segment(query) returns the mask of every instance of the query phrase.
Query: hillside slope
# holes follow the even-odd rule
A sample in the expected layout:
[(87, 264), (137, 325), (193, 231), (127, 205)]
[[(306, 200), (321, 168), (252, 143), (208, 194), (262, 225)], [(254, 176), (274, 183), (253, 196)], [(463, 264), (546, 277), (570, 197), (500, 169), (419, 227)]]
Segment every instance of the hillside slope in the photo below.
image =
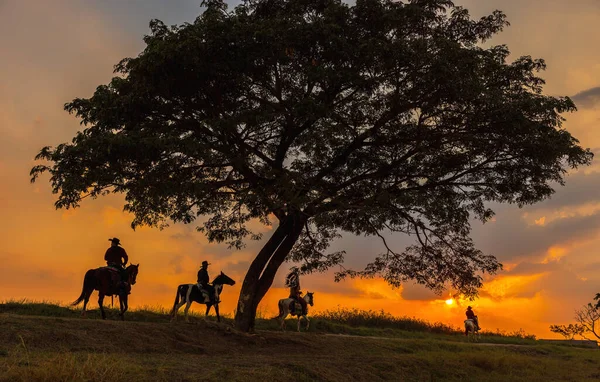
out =
[(0, 381), (56, 381), (65, 380), (112, 381), (247, 381), (261, 380), (280, 381), (340, 381), (344, 380), (367, 381), (387, 380), (404, 381), (507, 381), (597, 380), (600, 376), (600, 351), (549, 345), (516, 345), (488, 346), (443, 340), (432, 336), (426, 339), (398, 338), (379, 339), (306, 333), (259, 331), (255, 336), (236, 332), (226, 325), (199, 319), (194, 323), (136, 322), (56, 317), (28, 316), (0, 313)]

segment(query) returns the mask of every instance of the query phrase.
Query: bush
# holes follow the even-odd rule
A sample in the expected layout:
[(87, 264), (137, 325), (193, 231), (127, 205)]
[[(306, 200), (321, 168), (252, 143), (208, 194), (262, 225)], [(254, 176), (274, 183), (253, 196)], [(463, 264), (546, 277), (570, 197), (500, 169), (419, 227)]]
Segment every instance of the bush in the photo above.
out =
[(431, 323), (421, 319), (405, 317), (396, 317), (382, 310), (378, 311), (369, 310), (349, 309), (338, 308), (337, 310), (327, 310), (312, 317), (353, 327), (382, 328), (380, 329), (388, 328), (409, 331), (416, 331), (443, 334), (454, 334), (461, 331), (458, 329), (442, 323)]

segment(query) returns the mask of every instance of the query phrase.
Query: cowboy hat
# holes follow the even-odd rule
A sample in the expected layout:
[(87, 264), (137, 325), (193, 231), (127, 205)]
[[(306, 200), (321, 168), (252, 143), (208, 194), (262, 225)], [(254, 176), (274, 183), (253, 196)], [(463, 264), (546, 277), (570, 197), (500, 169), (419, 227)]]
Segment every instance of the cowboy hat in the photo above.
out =
[(111, 239), (107, 239), (110, 241), (116, 244), (116, 245), (120, 245), (120, 240), (117, 238), (113, 238)]

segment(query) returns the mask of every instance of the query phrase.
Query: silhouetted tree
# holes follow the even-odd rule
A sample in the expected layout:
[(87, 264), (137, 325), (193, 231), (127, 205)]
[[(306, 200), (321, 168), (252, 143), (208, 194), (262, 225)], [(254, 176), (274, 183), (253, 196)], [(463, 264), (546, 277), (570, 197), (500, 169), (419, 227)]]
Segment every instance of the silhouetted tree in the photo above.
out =
[[(381, 237), (386, 250), (362, 271), (345, 270), (336, 276), (383, 276), (392, 286), (413, 280), (439, 292), (449, 286), (468, 296), (475, 296), (482, 281), (481, 272), (495, 273), (501, 266), (494, 257), (477, 251), (469, 237), (472, 216), (486, 222), (494, 214), (485, 202), (532, 204), (553, 194), (552, 182), (562, 184), (565, 170), (590, 163), (592, 156), (562, 126), (561, 113), (576, 110), (570, 99), (542, 95), (543, 80), (535, 74), (545, 68), (545, 62), (526, 56), (509, 63), (507, 46), (482, 47), (482, 43), (508, 25), (500, 10), (478, 20), (448, 0), (358, 0), (353, 7), (338, 0), (248, 0), (230, 12), (221, 0), (204, 1), (208, 9), (191, 24), (169, 27), (157, 20), (150, 22), (151, 34), (143, 39), (147, 46), (138, 57), (123, 59), (116, 67), (117, 76), (107, 85), (99, 86), (91, 99), (75, 99), (64, 108), (79, 117), (86, 128), (75, 136), (72, 142), (42, 149), (37, 158), (51, 162), (32, 168), (32, 179), (48, 170), (59, 208), (77, 207), (82, 199), (112, 192), (125, 194), (125, 209), (135, 215), (132, 225), (164, 226), (168, 221), (190, 223), (200, 216), (206, 217), (200, 228), (210, 241), (225, 242), (239, 249), (247, 238), (259, 239), (246, 225), (253, 219), (268, 225), (274, 218), (278, 225), (250, 265), (242, 285), (235, 322), (241, 330), (252, 330), (257, 306), (271, 285), (277, 270), (285, 260), (303, 262), (302, 272), (320, 271), (342, 262), (344, 252), (326, 253), (327, 247), (342, 232)], [(414, 234), (415, 244), (400, 252), (388, 247), (384, 237), (392, 233)]]
[(580, 324), (570, 324), (568, 325), (550, 325), (550, 331), (561, 335), (567, 340), (573, 340), (577, 336), (583, 336), (586, 330), (584, 326)]
[[(578, 325), (583, 329), (581, 336), (586, 339), (590, 339), (584, 334), (588, 334), (593, 336), (597, 339), (600, 339), (600, 307), (597, 302), (597, 304), (588, 303), (588, 304), (579, 309), (575, 311), (575, 319)], [(596, 300), (598, 300), (598, 295), (596, 295)]]
[(595, 303), (589, 303), (583, 306), (582, 308), (575, 310), (575, 317), (576, 323), (567, 325), (551, 325), (550, 330), (555, 333), (559, 334), (568, 339), (574, 339), (575, 336), (579, 336), (585, 339), (590, 339), (587, 335), (591, 335), (600, 340), (600, 292), (594, 297)]

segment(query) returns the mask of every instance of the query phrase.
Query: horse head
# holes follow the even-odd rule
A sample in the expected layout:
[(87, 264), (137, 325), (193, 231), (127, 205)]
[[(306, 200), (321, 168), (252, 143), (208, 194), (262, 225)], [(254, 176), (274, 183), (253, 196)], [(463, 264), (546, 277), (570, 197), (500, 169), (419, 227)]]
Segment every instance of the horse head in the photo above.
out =
[(304, 297), (307, 302), (309, 305), (314, 306), (314, 302), (313, 298), (314, 292), (309, 292), (307, 291), (306, 295)]
[(129, 281), (131, 285), (134, 285), (136, 283), (136, 279), (138, 274), (139, 268), (139, 263), (137, 264), (130, 264), (126, 269), (127, 272), (129, 276)]
[(226, 275), (222, 272), (213, 280), (213, 285), (227, 285), (231, 286), (235, 285), (235, 281)]

